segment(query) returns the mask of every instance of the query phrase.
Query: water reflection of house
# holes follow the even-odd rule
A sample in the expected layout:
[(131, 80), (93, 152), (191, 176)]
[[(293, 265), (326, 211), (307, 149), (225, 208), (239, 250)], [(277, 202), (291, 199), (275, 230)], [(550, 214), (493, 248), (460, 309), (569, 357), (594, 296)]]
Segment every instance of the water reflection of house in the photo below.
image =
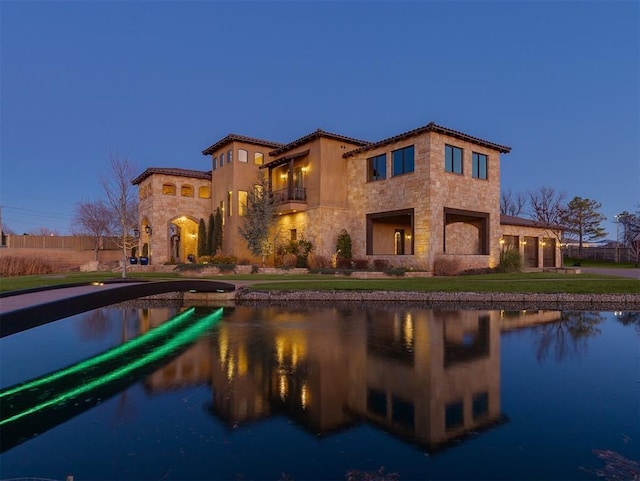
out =
[(231, 425), (237, 425), (279, 413), (284, 414), (314, 434), (323, 435), (366, 421), (426, 449), (435, 449), (471, 431), (477, 431), (505, 420), (500, 409), (499, 311), (440, 312), (395, 309), (372, 311), (355, 310), (341, 315), (333, 309), (313, 310), (321, 328), (306, 328), (315, 321), (306, 321), (304, 330), (296, 327), (296, 318), (288, 312), (273, 311), (268, 323), (249, 325), (234, 318), (252, 318), (241, 311), (251, 309), (239, 307), (219, 331), (212, 362), (213, 412)]
[[(470, 434), (482, 431), (505, 421), (500, 402), (500, 332), (560, 320), (560, 311), (438, 311), (401, 308), (360, 309), (356, 307), (344, 309), (329, 308), (299, 311), (275, 308), (255, 310), (249, 307), (239, 306), (229, 310), (213, 336), (202, 340), (147, 379), (145, 385), (152, 393), (189, 385), (212, 384), (211, 412), (231, 426), (239, 426), (277, 415), (284, 415), (315, 435), (327, 435), (362, 422), (370, 423), (402, 439), (429, 451), (435, 451)], [(175, 313), (142, 310), (141, 329), (148, 330)]]

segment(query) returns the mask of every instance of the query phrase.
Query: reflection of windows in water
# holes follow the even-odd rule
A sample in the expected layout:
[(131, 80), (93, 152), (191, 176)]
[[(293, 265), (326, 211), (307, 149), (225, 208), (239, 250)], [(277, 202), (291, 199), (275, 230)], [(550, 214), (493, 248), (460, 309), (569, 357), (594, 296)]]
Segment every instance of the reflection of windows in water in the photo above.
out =
[(392, 419), (394, 423), (413, 430), (415, 424), (414, 415), (415, 410), (413, 402), (403, 400), (394, 396), (392, 398)]
[(375, 415), (386, 418), (387, 405), (386, 398), (386, 392), (372, 388), (367, 388), (367, 411)]
[(444, 323), (444, 366), (448, 367), (455, 364), (467, 362), (484, 357), (488, 357), (490, 348), (490, 317), (486, 315), (478, 317), (477, 331), (473, 332), (466, 331), (459, 342), (453, 341), (447, 337), (447, 322)]
[(488, 412), (489, 399), (487, 391), (482, 393), (477, 393), (473, 395), (472, 407), (473, 417), (474, 420), (487, 416)]
[(414, 361), (414, 326), (415, 322), (410, 312), (399, 312), (377, 311), (373, 312), (367, 311), (367, 349), (369, 354), (381, 356), (393, 359), (406, 364), (413, 365)]
[(463, 425), (464, 421), (464, 410), (463, 401), (462, 400), (446, 404), (445, 409), (445, 430), (452, 430)]

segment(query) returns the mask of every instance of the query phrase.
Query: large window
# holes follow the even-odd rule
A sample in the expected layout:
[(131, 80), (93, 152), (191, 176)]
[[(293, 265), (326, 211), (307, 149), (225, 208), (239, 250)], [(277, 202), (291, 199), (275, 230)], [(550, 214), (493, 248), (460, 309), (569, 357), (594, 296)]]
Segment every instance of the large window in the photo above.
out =
[(386, 154), (381, 154), (367, 159), (367, 181), (381, 180), (386, 178), (386, 161), (387, 157)]
[(473, 152), (472, 157), (472, 174), (473, 178), (483, 179), (487, 179), (487, 156), (479, 153)]
[(248, 154), (247, 150), (241, 149), (239, 149), (238, 152), (238, 161), (247, 163), (248, 161)]
[(463, 155), (463, 150), (457, 147), (449, 145), (445, 145), (445, 171), (458, 174), (463, 174), (463, 165), (462, 161)]
[(264, 156), (263, 153), (259, 152), (255, 152), (257, 153), (254, 153), (254, 161), (256, 165), (263, 165), (264, 160)]
[(414, 146), (412, 145), (407, 147), (393, 151), (392, 154), (392, 175), (395, 176), (412, 172), (414, 171)]
[(248, 195), (248, 191), (238, 191), (239, 212), (238, 215), (241, 216), (245, 216), (247, 212)]

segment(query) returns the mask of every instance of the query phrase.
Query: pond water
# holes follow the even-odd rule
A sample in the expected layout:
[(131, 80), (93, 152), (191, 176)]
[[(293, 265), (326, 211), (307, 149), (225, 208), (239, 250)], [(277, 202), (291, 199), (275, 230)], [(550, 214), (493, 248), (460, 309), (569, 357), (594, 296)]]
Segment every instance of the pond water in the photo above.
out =
[(632, 472), (640, 458), (640, 312), (437, 310), (394, 304), (327, 306), (245, 307), (113, 306), (85, 313), (0, 339), (1, 479), (36, 477), (64, 480), (69, 474), (76, 480), (309, 480), (522, 479), (595, 480)]

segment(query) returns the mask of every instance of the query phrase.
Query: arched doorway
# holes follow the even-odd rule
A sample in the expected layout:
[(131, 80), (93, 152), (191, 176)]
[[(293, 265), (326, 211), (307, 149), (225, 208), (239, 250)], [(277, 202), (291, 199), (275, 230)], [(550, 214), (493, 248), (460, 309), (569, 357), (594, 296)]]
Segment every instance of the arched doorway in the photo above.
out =
[(182, 263), (187, 262), (189, 258), (195, 259), (197, 252), (197, 246), (198, 224), (195, 220), (185, 216), (181, 216), (172, 220), (169, 224), (169, 233), (168, 237), (169, 243), (169, 258), (171, 263)]

